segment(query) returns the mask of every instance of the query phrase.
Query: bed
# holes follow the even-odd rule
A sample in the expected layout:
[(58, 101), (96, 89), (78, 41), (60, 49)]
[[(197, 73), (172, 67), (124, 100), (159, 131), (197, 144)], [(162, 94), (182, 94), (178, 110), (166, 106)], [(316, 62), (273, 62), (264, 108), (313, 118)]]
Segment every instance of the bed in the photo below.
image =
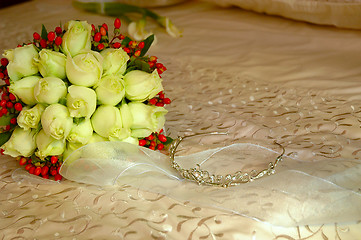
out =
[[(159, 14), (167, 16), (178, 26), (183, 29), (183, 37), (174, 39), (159, 29), (154, 30), (159, 41), (149, 52), (160, 59), (168, 69), (162, 78), (165, 90), (172, 100), (167, 116), (166, 131), (172, 138), (192, 133), (215, 132), (228, 132), (227, 136), (221, 136), (215, 141), (225, 146), (240, 142), (266, 146), (276, 152), (281, 152), (272, 142), (276, 141), (286, 148), (284, 166), (293, 161), (301, 166), (307, 165), (306, 175), (323, 179), (333, 176), (334, 172), (352, 171), (347, 177), (352, 179), (338, 184), (353, 195), (355, 201), (344, 203), (353, 205), (354, 214), (344, 214), (340, 218), (331, 214), (327, 221), (293, 226), (277, 225), (240, 214), (201, 204), (185, 199), (176, 199), (159, 193), (144, 191), (126, 184), (109, 187), (102, 187), (65, 180), (60, 183), (48, 183), (22, 180), (18, 181), (12, 177), (19, 165), (12, 157), (0, 156), (0, 208), (1, 212), (0, 239), (222, 239), (361, 239), (360, 195), (361, 191), (360, 172), (361, 144), (361, 95), (361, 31), (356, 27), (320, 25), (277, 16), (257, 13), (234, 6), (225, 8), (209, 2), (187, 1), (173, 6), (154, 8)], [(14, 48), (20, 42), (30, 41), (33, 31), (39, 31), (41, 24), (52, 27), (72, 19), (86, 20), (90, 23), (113, 23), (112, 17), (88, 13), (74, 8), (69, 1), (53, 1), (35, 0), (0, 9), (1, 23), (0, 50)], [(275, 202), (265, 200), (266, 195), (258, 195), (253, 202), (246, 196), (240, 200), (248, 209), (255, 205), (266, 211), (273, 208)], [(314, 207), (314, 215), (335, 212), (334, 206), (348, 207), (329, 203), (325, 209)], [(291, 181), (292, 177), (288, 176), (283, 182)]]

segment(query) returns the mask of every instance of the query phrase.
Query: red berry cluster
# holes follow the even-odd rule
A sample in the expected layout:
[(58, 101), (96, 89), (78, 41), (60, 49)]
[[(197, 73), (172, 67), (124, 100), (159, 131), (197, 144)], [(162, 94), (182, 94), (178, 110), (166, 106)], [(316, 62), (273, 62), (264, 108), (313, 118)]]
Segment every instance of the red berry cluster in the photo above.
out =
[(42, 49), (46, 48), (51, 49), (55, 51), (59, 51), (61, 46), (62, 42), (63, 31), (61, 27), (57, 26), (54, 31), (52, 31), (48, 32), (46, 37), (42, 38), (40, 34), (36, 32), (33, 33), (33, 44), (40, 49)]
[(1, 96), (0, 105), (0, 117), (5, 116), (10, 116), (10, 114), (14, 116), (10, 120), (10, 124), (5, 126), (5, 131), (10, 131), (12, 127), (14, 127), (17, 123), (16, 118), (17, 114), (21, 111), (23, 107), (22, 105), (17, 99), (14, 94), (10, 93), (9, 90), (9, 86), (10, 84), (8, 75), (6, 69), (7, 63), (8, 65), (8, 61), (6, 58), (2, 58), (1, 60), (0, 75), (1, 79), (5, 82), (5, 85), (1, 87), (0, 92), (2, 92)]
[(149, 59), (148, 63), (151, 69), (153, 70), (157, 69), (158, 74), (160, 75), (168, 69), (161, 63), (157, 62), (158, 58), (155, 56), (151, 56)]
[(148, 101), (148, 104), (153, 105), (160, 107), (162, 107), (166, 104), (170, 104), (171, 102), (171, 100), (170, 99), (165, 97), (165, 95), (162, 90), (161, 92), (158, 93), (156, 97), (153, 98)]
[(139, 146), (143, 146), (148, 148), (152, 150), (160, 150), (164, 149), (165, 145), (164, 145), (167, 141), (168, 140), (166, 136), (161, 133), (163, 133), (163, 129), (158, 132), (160, 133), (153, 133), (147, 137), (139, 140)]
[(122, 40), (126, 37), (124, 35), (120, 34), (120, 30), (121, 22), (119, 18), (116, 18), (114, 22), (114, 34), (113, 38), (109, 41), (109, 37), (108, 26), (106, 23), (104, 23), (96, 28), (94, 24), (91, 25), (92, 29), (91, 34), (93, 38), (92, 45), (92, 49), (96, 51), (100, 51), (108, 47), (116, 48), (120, 48), (122, 43), (118, 42), (113, 42), (117, 40)]
[(32, 158), (19, 157), (18, 160), (19, 160), (19, 164), (25, 166), (25, 170), (26, 170), (31, 174), (33, 174), (37, 176), (40, 176), (46, 179), (49, 179), (49, 175), (54, 176), (54, 180), (57, 181), (62, 179), (62, 177), (59, 173), (60, 168), (62, 163), (58, 158), (57, 156), (52, 156), (47, 158), (51, 159), (44, 162), (34, 162)]
[(128, 53), (129, 56), (133, 56), (138, 57), (141, 55), (141, 52), (145, 45), (144, 42), (140, 41), (142, 42), (133, 41), (129, 41), (129, 43), (124, 46), (123, 45), (123, 50)]

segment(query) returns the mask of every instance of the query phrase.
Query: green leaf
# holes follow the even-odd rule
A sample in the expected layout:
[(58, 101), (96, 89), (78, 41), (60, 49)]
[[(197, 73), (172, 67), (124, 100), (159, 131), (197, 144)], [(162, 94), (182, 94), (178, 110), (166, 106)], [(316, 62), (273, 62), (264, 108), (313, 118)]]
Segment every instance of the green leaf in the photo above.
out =
[(1, 146), (8, 141), (11, 136), (12, 132), (4, 132), (0, 134), (0, 146)]
[(172, 143), (174, 140), (170, 137), (166, 136), (167, 141), (163, 143), (165, 144), (163, 145), (168, 145)]
[(132, 42), (132, 39), (127, 36), (122, 40), (122, 45), (128, 46), (126, 45), (128, 45), (131, 40)]
[(47, 31), (44, 25), (42, 24), (41, 38), (46, 39), (47, 39), (47, 35), (48, 35)]
[(10, 120), (14, 117), (16, 116), (12, 114), (6, 114), (8, 115), (3, 115), (0, 119), (0, 126), (5, 126), (10, 124)]
[(140, 55), (141, 57), (145, 55), (151, 46), (154, 40), (154, 34), (151, 35), (143, 41), (144, 43), (144, 48), (142, 50)]

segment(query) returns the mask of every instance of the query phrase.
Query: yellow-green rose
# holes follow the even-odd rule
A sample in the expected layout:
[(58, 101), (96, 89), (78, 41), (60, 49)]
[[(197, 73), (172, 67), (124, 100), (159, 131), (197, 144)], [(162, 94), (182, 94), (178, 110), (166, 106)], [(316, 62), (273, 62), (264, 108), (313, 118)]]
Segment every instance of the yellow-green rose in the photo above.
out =
[(137, 101), (142, 102), (150, 99), (157, 95), (161, 91), (163, 91), (162, 81), (158, 74), (158, 72), (154, 69), (153, 73), (149, 73), (139, 70), (134, 70), (129, 72), (124, 76), (125, 90), (125, 94), (126, 98), (132, 101)]
[(37, 129), (39, 126), (41, 116), (45, 108), (45, 106), (41, 104), (38, 104), (31, 108), (23, 108), (23, 109), (19, 114), (17, 118), (17, 123), (19, 126), (25, 130), (29, 130), (30, 128)]
[(54, 138), (49, 135), (47, 135), (43, 129), (37, 134), (36, 139), (36, 145), (38, 149), (39, 150), (35, 152), (35, 155), (42, 159), (43, 159), (48, 156), (60, 155), (64, 152), (66, 144), (65, 141), (59, 140)]
[(91, 116), (94, 112), (96, 108), (97, 97), (95, 91), (92, 89), (85, 87), (72, 85), (68, 87), (67, 104), (68, 109), (71, 117), (75, 117), (79, 118), (81, 117), (90, 118)]
[(67, 88), (63, 80), (59, 78), (55, 77), (46, 77), (41, 79), (40, 79), (34, 88), (34, 96), (35, 98), (39, 103), (50, 104), (58, 103), (61, 99), (66, 97), (67, 92)]
[(68, 135), (71, 129), (73, 124), (73, 120), (70, 116), (68, 109), (64, 106), (60, 104), (56, 103), (49, 106), (45, 109), (41, 117), (41, 124), (45, 133), (50, 136), (58, 140), (65, 140), (65, 139)]
[(91, 122), (94, 130), (99, 135), (112, 141), (117, 141), (125, 139), (130, 136), (130, 129), (123, 128), (122, 121), (119, 109), (113, 106), (107, 105), (100, 105), (97, 109), (91, 118)]
[(22, 47), (18, 47), (14, 49), (6, 50), (3, 56), (9, 60), (9, 64), (7, 66), (8, 75), (12, 81), (16, 81), (24, 77), (30, 76), (38, 73), (38, 68), (34, 62), (34, 58), (38, 58), (39, 55), (33, 44), (29, 44), (31, 45), (26, 45)]
[(114, 75), (106, 75), (108, 76), (104, 76), (96, 86), (95, 90), (97, 97), (98, 102), (101, 104), (110, 105), (114, 106), (121, 102), (125, 95), (124, 82), (120, 76)]
[(66, 72), (68, 79), (72, 84), (80, 86), (91, 87), (98, 83), (101, 78), (103, 70), (102, 68), (103, 58), (98, 52), (92, 51), (87, 51), (79, 54), (73, 57), (67, 55), (66, 68)]
[(163, 128), (165, 121), (165, 115), (168, 111), (163, 107), (159, 107), (143, 104), (145, 103), (134, 102), (130, 102), (128, 105), (133, 118), (133, 121), (131, 127), (132, 132), (131, 136), (140, 138), (149, 136), (153, 132), (159, 132)]
[(128, 128), (130, 129), (133, 123), (133, 117), (131, 112), (130, 111), (128, 104), (124, 101), (123, 101), (119, 108), (121, 116), (122, 122), (122, 124), (124, 128)]
[(123, 75), (125, 72), (127, 67), (127, 63), (129, 59), (130, 59), (128, 54), (122, 49), (107, 48), (101, 52), (101, 54), (104, 58), (103, 63), (103, 75), (109, 75), (113, 74), (118, 75)]
[(36, 148), (35, 139), (36, 133), (37, 133), (35, 129), (31, 129), (25, 130), (19, 127), (16, 127), (13, 132), (9, 140), (4, 144), (0, 148), (4, 150), (4, 154), (14, 157), (20, 156), (29, 157), (33, 154)]
[(87, 144), (93, 134), (93, 129), (91, 124), (90, 119), (85, 119), (78, 123), (73, 123), (73, 125), (67, 138), (68, 141), (74, 143)]
[(91, 48), (91, 32), (92, 28), (90, 24), (89, 24), (85, 21), (77, 21), (71, 20), (65, 25), (65, 29), (66, 31), (63, 36), (62, 41), (62, 47), (64, 51), (67, 56), (74, 56), (76, 55), (83, 50), (90, 50)]
[(12, 93), (17, 96), (20, 100), (26, 104), (31, 106), (36, 104), (38, 102), (37, 101), (34, 96), (34, 88), (37, 84), (41, 77), (37, 76), (30, 76), (14, 82), (10, 84), (9, 91)]
[(66, 56), (63, 54), (59, 52), (54, 51), (47, 49), (42, 49), (39, 53), (39, 57), (34, 59), (37, 66), (38, 66), (40, 74), (44, 77), (56, 77), (61, 79), (65, 79), (66, 77), (65, 64), (66, 66)]

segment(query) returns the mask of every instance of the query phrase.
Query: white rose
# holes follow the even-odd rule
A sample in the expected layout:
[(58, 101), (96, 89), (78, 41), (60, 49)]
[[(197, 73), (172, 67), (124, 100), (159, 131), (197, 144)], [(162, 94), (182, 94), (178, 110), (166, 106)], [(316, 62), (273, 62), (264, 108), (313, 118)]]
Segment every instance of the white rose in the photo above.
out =
[(47, 104), (51, 104), (58, 103), (61, 99), (65, 97), (67, 93), (67, 88), (63, 80), (59, 78), (55, 77), (47, 77), (40, 79), (34, 88), (34, 96), (37, 101), (41, 103)]
[(162, 81), (155, 69), (153, 73), (149, 73), (139, 70), (134, 70), (129, 72), (124, 76), (125, 90), (125, 94), (126, 98), (132, 101), (137, 101), (142, 102), (150, 99), (157, 95), (161, 91), (163, 91)]
[(66, 55), (69, 56), (69, 55), (74, 56), (83, 50), (90, 50), (91, 48), (91, 33), (92, 27), (85, 21), (73, 21), (73, 20), (68, 22), (65, 26), (66, 31), (63, 36), (62, 40), (62, 47)]
[(102, 74), (102, 65), (103, 59), (101, 55), (97, 52), (93, 51), (86, 51), (88, 52), (83, 52), (73, 57), (67, 55), (66, 68), (66, 72), (68, 79), (72, 84), (80, 86), (91, 87), (98, 83), (101, 78)]
[(19, 127), (16, 127), (13, 132), (9, 140), (4, 144), (0, 148), (4, 150), (4, 154), (14, 157), (20, 156), (29, 157), (33, 154), (36, 148), (35, 139), (36, 134), (36, 130), (33, 129), (25, 130)]
[(108, 139), (112, 141), (117, 141), (125, 139), (130, 136), (130, 129), (123, 128), (122, 123), (121, 117), (119, 109), (113, 106), (107, 105), (100, 105), (97, 109), (91, 118), (92, 125), (95, 132), (101, 136)]
[(36, 104), (37, 102), (34, 96), (34, 88), (35, 86), (41, 78), (42, 77), (36, 76), (29, 76), (15, 82), (11, 83), (10, 88), (9, 86), (9, 91), (15, 95), (24, 103), (31, 106)]
[(38, 128), (42, 113), (43, 112), (45, 108), (44, 105), (40, 104), (38, 104), (31, 108), (23, 108), (23, 109), (19, 114), (17, 118), (17, 124), (22, 128), (25, 130), (29, 130), (31, 128), (37, 129)]
[(18, 47), (14, 49), (8, 50), (2, 55), (9, 60), (9, 64), (7, 66), (8, 75), (12, 81), (16, 81), (24, 77), (30, 76), (38, 73), (38, 68), (34, 62), (34, 58), (38, 58), (39, 55), (34, 45), (30, 44), (31, 45), (26, 45), (22, 47)]
[(38, 149), (38, 151), (34, 154), (37, 156), (42, 159), (43, 159), (48, 156), (60, 155), (64, 153), (66, 143), (64, 141), (56, 139), (46, 134), (44, 130), (43, 129), (37, 134), (36, 139), (36, 145)]
[(120, 76), (112, 75), (106, 75), (108, 76), (104, 76), (96, 86), (95, 90), (97, 97), (98, 100), (100, 104), (111, 105), (115, 106), (116, 105), (121, 102), (125, 95), (124, 82)]
[(96, 108), (97, 98), (96, 94), (94, 90), (86, 87), (72, 85), (68, 87), (67, 104), (68, 109), (71, 117), (75, 117), (79, 118), (81, 117), (90, 118), (91, 116), (94, 112)]
[(47, 49), (42, 49), (39, 53), (39, 58), (34, 59), (37, 66), (38, 66), (40, 73), (43, 77), (56, 77), (61, 79), (65, 79), (66, 77), (65, 65), (66, 63), (66, 56), (63, 54), (59, 52), (54, 51)]
[(126, 70), (128, 60), (130, 59), (128, 54), (122, 49), (120, 49), (108, 48), (99, 53), (104, 57), (103, 64), (103, 75), (108, 75), (112, 74), (119, 75), (123, 75)]
[(65, 139), (68, 135), (71, 129), (73, 124), (73, 120), (70, 116), (68, 109), (64, 106), (60, 104), (52, 104), (45, 109), (41, 117), (41, 123), (45, 133), (50, 136), (56, 139), (61, 140), (65, 140)]
[(78, 123), (73, 123), (73, 125), (68, 136), (67, 135), (67, 140), (70, 142), (83, 144), (83, 145), (88, 143), (93, 134), (93, 129), (91, 124), (90, 119), (85, 119)]
[(131, 127), (133, 123), (133, 117), (128, 105), (124, 100), (119, 108), (121, 114), (122, 124), (124, 128), (131, 128)]
[(153, 132), (159, 132), (163, 128), (165, 121), (165, 115), (168, 111), (165, 108), (147, 105), (143, 103), (135, 102), (130, 102), (128, 105), (133, 118), (133, 122), (131, 128), (132, 132), (131, 136), (140, 138), (149, 136)]

